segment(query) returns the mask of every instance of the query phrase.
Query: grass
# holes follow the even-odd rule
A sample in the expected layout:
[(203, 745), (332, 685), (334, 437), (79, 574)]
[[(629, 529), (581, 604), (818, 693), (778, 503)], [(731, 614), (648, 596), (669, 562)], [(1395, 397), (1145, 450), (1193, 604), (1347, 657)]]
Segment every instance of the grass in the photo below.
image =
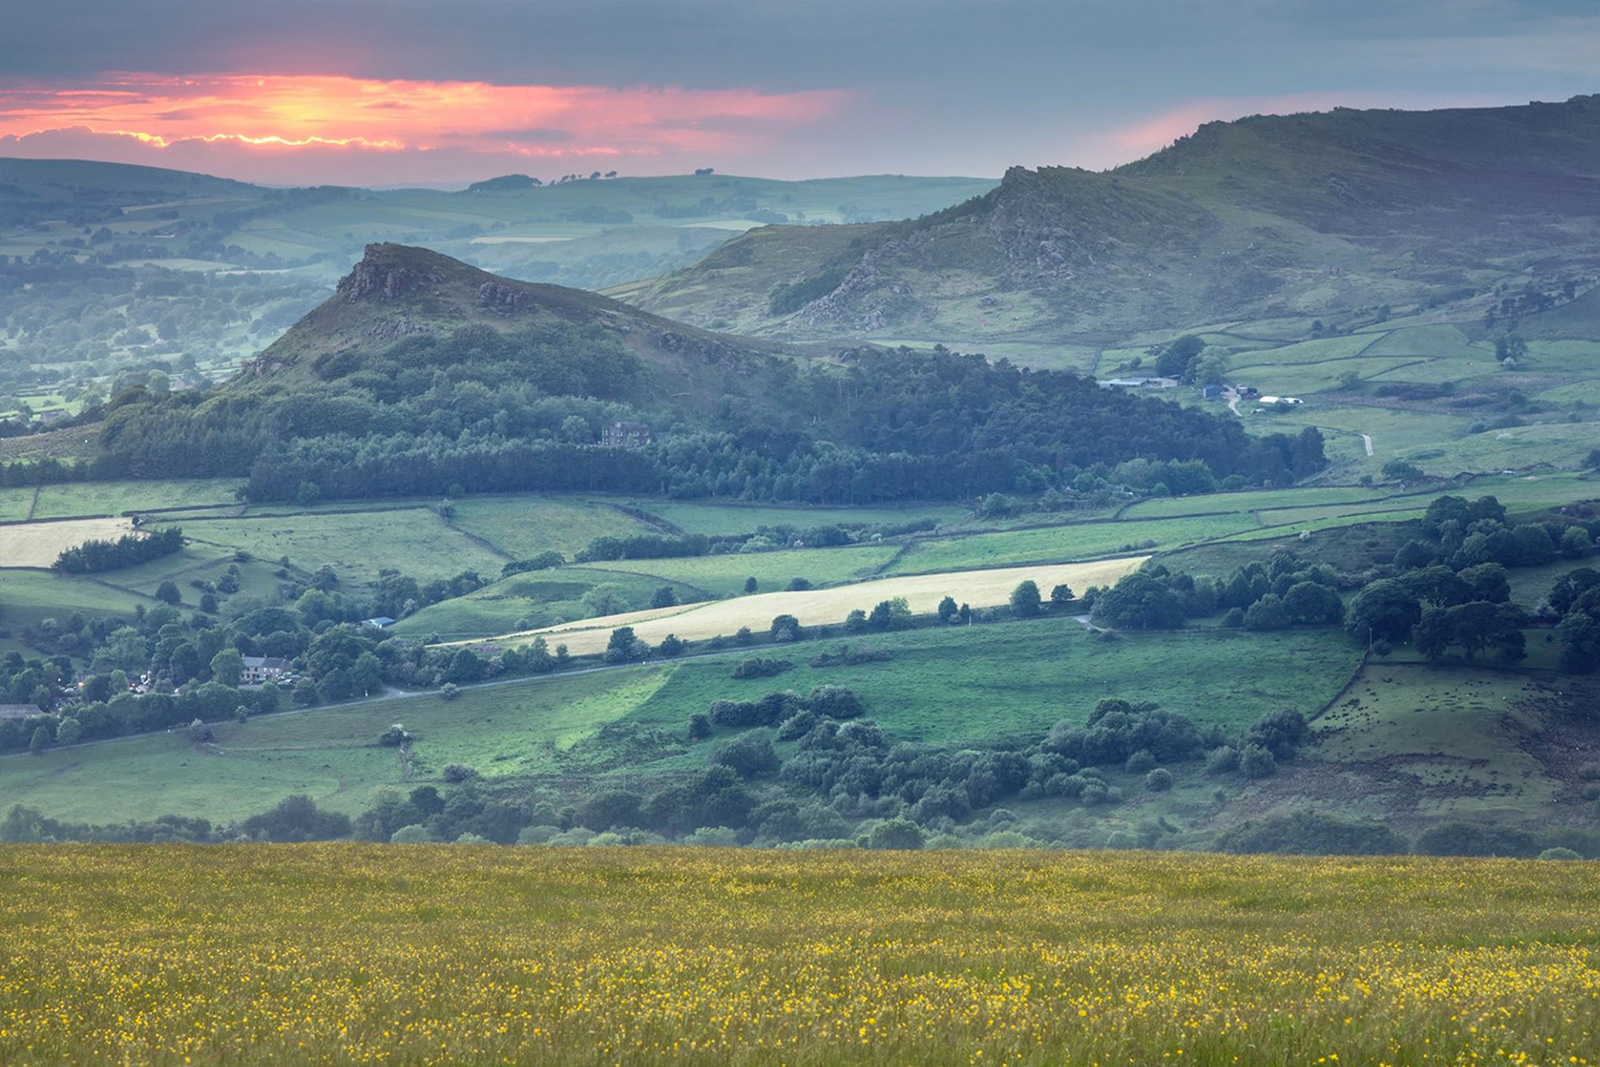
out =
[(1255, 858), (1143, 853), (744, 853), (722, 850), (239, 845), (212, 848), (19, 846), (0, 851), (0, 920), (9, 932), (0, 995), (0, 1058), (19, 1067), (69, 1062), (362, 1064), (625, 1063), (720, 1065), (1169, 1063), (1231, 1064), (1480, 1062), (1591, 1063), (1600, 1032), (1591, 945), (1599, 892), (1587, 864), (1459, 860)]
[(55, 522), (0, 525), (0, 568), (24, 567), (35, 568), (48, 568), (64, 550), (78, 546), (91, 539), (113, 541), (133, 531), (129, 520), (104, 518), (71, 520)]
[(603, 502), (538, 496), (472, 497), (456, 502), (452, 525), (466, 533), (482, 539), (509, 558), (526, 559), (544, 551), (559, 551), (569, 558), (596, 538), (603, 536), (624, 536), (649, 530), (646, 524)]
[(1223, 515), (1218, 516), (1092, 523), (944, 538), (919, 540), (887, 570), (887, 574), (914, 574), (1059, 560), (1092, 559), (1127, 550), (1150, 548), (1171, 549), (1186, 544), (1258, 529), (1259, 524), (1251, 515)]
[(1151, 498), (1134, 503), (1120, 513), (1119, 521), (1219, 513), (1244, 514), (1252, 511), (1305, 506), (1359, 504), (1389, 496), (1391, 490), (1346, 486), (1324, 488), (1312, 487), (1234, 492), (1185, 497)]
[(760, 526), (791, 525), (802, 529), (833, 524), (897, 524), (930, 517), (942, 524), (960, 522), (970, 515), (969, 509), (947, 504), (928, 504), (903, 507), (866, 507), (854, 508), (794, 507), (651, 500), (639, 502), (637, 506), (687, 532), (711, 535), (754, 532)]
[[(434, 780), (447, 762), (483, 765), (486, 774), (549, 772), (553, 750), (565, 748), (648, 697), (661, 675), (644, 669), (549, 678), (526, 684), (465, 691), (450, 703), (435, 694), (360, 703), (214, 725), (215, 745), (196, 746), (178, 731), (0, 761), (0, 791), (9, 801), (33, 805), (68, 818), (101, 821), (174, 813), (230, 822), (264, 810), (291, 793), (305, 793), (327, 808), (354, 814), (369, 805), (376, 789), (406, 783), (396, 750), (377, 745), (378, 734), (398, 720), (420, 738), (415, 748), (421, 772)], [(495, 763), (500, 755), (515, 755), (515, 762)]]
[(219, 520), (194, 524), (184, 532), (193, 540), (228, 551), (242, 549), (263, 560), (289, 556), (294, 565), (310, 571), (329, 563), (344, 581), (373, 582), (383, 567), (396, 567), (420, 581), (449, 577), (469, 569), (489, 577), (498, 574), (506, 559), (446, 523), (430, 509), (418, 509), (354, 515), (314, 514)]
[(420, 639), (437, 633), (443, 641), (481, 637), (553, 625), (588, 616), (588, 608), (581, 603), (583, 596), (598, 585), (612, 584), (630, 611), (649, 606), (653, 594), (664, 585), (671, 586), (680, 603), (697, 598), (697, 589), (633, 573), (585, 568), (564, 568), (558, 571), (538, 572), (512, 576), (466, 596), (447, 600), (421, 610), (397, 623), (391, 633)]
[(23, 487), (0, 488), (0, 522), (19, 522), (27, 519), (32, 509), (36, 489)]
[(816, 587), (860, 580), (874, 575), (894, 558), (899, 549), (893, 545), (863, 545), (823, 549), (803, 549), (753, 553), (734, 553), (672, 559), (621, 561), (584, 565), (603, 570), (641, 574), (695, 588), (708, 597), (726, 597), (743, 594), (747, 579), (754, 576), (761, 592), (785, 588), (793, 577), (803, 577)]
[(1524, 675), (1452, 665), (1446, 668), (1378, 661), (1361, 671), (1344, 701), (1316, 724), (1320, 742), (1311, 750), (1312, 758), (1347, 770), (1376, 769), (1382, 785), (1351, 792), (1359, 808), (1435, 819), (1450, 818), (1522, 820), (1548, 818), (1564, 787), (1528, 749), (1545, 725), (1537, 708), (1540, 684)]
[(716, 657), (518, 681), (463, 691), (453, 702), (431, 693), (215, 725), (216, 746), (196, 747), (179, 732), (0, 759), (0, 795), (59, 817), (101, 822), (174, 813), (225, 822), (264, 810), (289, 793), (306, 792), (321, 805), (354, 814), (367, 806), (378, 788), (405, 784), (395, 750), (376, 747), (377, 734), (398, 720), (417, 736), (415, 782), (434, 781), (447, 763), (469, 763), (487, 777), (582, 782), (597, 772), (625, 773), (632, 782), (703, 766), (717, 740), (687, 744), (687, 719), (721, 697), (753, 699), (774, 688), (805, 692), (822, 683), (850, 686), (891, 738), (961, 746), (1037, 740), (1059, 719), (1083, 720), (1102, 696), (1157, 701), (1166, 709), (1237, 729), (1282, 706), (1313, 713), (1336, 694), (1355, 668), (1360, 649), (1331, 632), (1252, 633), (1215, 631), (1095, 638), (1069, 618), (897, 632), (849, 641), (891, 652), (890, 661), (814, 669), (808, 661), (843, 638), (761, 649), (797, 663), (793, 670), (773, 679), (735, 681), (730, 673), (739, 656)]
[(100, 514), (119, 515), (125, 512), (162, 508), (216, 506), (236, 503), (234, 492), (243, 482), (229, 479), (194, 479), (188, 480), (127, 481), (104, 483), (75, 483), (48, 485), (40, 487), (37, 506), (32, 517), (37, 519)]
[[(0, 630), (16, 633), (26, 629), (36, 629), (41, 620), (48, 617), (65, 618), (78, 611), (86, 617), (132, 617), (137, 604), (153, 607), (155, 602), (128, 591), (110, 586), (90, 578), (65, 576), (45, 570), (0, 569)], [(31, 649), (21, 649), (30, 659), (39, 654)]]

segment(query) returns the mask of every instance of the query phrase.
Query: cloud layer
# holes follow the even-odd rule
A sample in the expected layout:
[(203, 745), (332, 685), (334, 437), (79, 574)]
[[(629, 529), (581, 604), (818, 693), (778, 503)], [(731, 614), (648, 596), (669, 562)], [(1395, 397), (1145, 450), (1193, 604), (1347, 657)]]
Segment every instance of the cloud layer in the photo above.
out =
[(335, 180), (373, 180), (375, 162), (392, 172), (398, 158), (409, 180), (438, 180), (534, 160), (546, 171), (654, 160), (667, 169), (682, 169), (722, 155), (746, 156), (843, 113), (851, 94), (828, 89), (776, 93), (742, 89), (690, 89), (669, 86), (499, 85), (473, 81), (385, 80), (323, 75), (110, 73), (65, 84), (43, 82), (0, 85), (0, 153), (33, 156), (68, 155), (185, 167), (210, 159), (219, 170), (270, 179), (302, 173), (307, 152), (343, 176)]

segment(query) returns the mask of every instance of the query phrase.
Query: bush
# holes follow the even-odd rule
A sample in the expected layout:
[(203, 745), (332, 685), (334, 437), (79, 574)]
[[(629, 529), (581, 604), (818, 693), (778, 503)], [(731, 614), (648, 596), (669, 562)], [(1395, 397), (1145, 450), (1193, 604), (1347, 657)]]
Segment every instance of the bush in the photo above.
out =
[(867, 848), (882, 850), (914, 850), (921, 849), (925, 843), (924, 831), (916, 823), (904, 818), (895, 818), (876, 825), (867, 837)]
[(1559, 846), (1546, 849), (1539, 853), (1538, 860), (1557, 860), (1564, 861), (1579, 860), (1583, 858), (1579, 853), (1569, 848)]
[(478, 777), (478, 773), (475, 768), (469, 765), (457, 763), (446, 764), (441, 773), (442, 780), (447, 783), (456, 784)]
[(779, 760), (773, 747), (771, 736), (764, 731), (752, 731), (717, 746), (711, 757), (712, 764), (729, 767), (742, 778), (756, 778), (776, 773), (779, 767)]
[(1142, 774), (1152, 769), (1156, 763), (1154, 756), (1147, 750), (1141, 749), (1131, 754), (1127, 759), (1124, 765), (1124, 770), (1131, 774)]
[(1154, 792), (1163, 792), (1171, 789), (1173, 784), (1173, 776), (1167, 769), (1158, 767), (1149, 771), (1145, 778), (1144, 784), (1147, 791)]
[(1298, 811), (1283, 815), (1276, 815), (1257, 820), (1247, 820), (1219, 835), (1216, 845), (1219, 850), (1238, 853), (1268, 853), (1322, 855), (1390, 855), (1406, 852), (1406, 842), (1390, 828), (1374, 822), (1347, 820), (1308, 811)]
[(397, 723), (392, 725), (379, 735), (378, 744), (391, 747), (400, 746), (411, 740), (411, 736), (401, 724)]
[(440, 688), (440, 695), (442, 699), (448, 702), (453, 700), (459, 695), (460, 691), (459, 687), (455, 683), (447, 682)]
[(791, 661), (773, 658), (751, 657), (736, 664), (732, 672), (732, 677), (737, 680), (741, 680), (771, 677), (793, 669), (794, 665)]
[(1271, 751), (1265, 747), (1257, 744), (1252, 744), (1245, 747), (1239, 757), (1239, 769), (1247, 778), (1258, 779), (1274, 775), (1277, 769), (1277, 763)]
[(1219, 745), (1206, 754), (1206, 773), (1212, 775), (1231, 774), (1239, 769), (1239, 750), (1230, 745)]
[(1417, 839), (1415, 848), (1418, 853), (1439, 856), (1492, 856), (1531, 857), (1537, 854), (1538, 848), (1533, 836), (1525, 831), (1457, 822), (1448, 822), (1428, 828)]
[(409, 844), (428, 843), (434, 840), (425, 827), (420, 824), (409, 824), (394, 831), (390, 836), (389, 841), (396, 844)]
[(712, 721), (707, 713), (693, 713), (689, 719), (688, 736), (691, 741), (704, 739), (710, 737), (713, 732)]

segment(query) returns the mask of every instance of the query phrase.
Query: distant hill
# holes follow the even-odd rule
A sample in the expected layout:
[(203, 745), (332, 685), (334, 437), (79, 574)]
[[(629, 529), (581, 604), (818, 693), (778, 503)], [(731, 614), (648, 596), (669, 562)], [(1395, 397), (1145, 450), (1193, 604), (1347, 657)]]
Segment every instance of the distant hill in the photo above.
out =
[(1030, 371), (955, 353), (812, 349), (713, 333), (652, 315), (597, 294), (500, 278), (427, 249), (377, 243), (339, 283), (336, 292), (216, 391), (161, 394), (129, 387), (83, 419), (100, 419), (97, 477), (247, 476), (253, 500), (539, 489), (588, 489), (823, 502), (947, 499), (1065, 487), (1084, 470), (1140, 460), (1140, 473), (1176, 492), (1207, 492), (1228, 476), (1240, 483), (1288, 482), (1321, 469), (1326, 461), (1318, 431), (1251, 438), (1235, 420), (1101, 387), (1081, 375)]
[(825, 235), (778, 229), (755, 230), (725, 245), (691, 269), (611, 291), (642, 307), (689, 321), (720, 320), (743, 332), (952, 340), (972, 343), (1012, 339), (1110, 341), (1148, 329), (1283, 315), (1329, 315), (1369, 308), (1425, 307), (1484, 295), (1505, 280), (1583, 281), (1600, 268), (1600, 96), (1521, 107), (1420, 112), (1349, 110), (1210, 123), (1147, 159), (1102, 174), (1067, 168), (1011, 169), (998, 187), (981, 197), (913, 221), (844, 228)]

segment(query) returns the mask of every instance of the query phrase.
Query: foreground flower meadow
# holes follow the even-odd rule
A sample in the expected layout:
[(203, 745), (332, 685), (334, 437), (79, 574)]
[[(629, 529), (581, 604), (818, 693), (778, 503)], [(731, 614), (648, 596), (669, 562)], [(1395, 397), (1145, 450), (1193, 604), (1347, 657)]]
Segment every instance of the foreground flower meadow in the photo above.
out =
[(635, 1064), (1252, 1064), (1590, 1063), (1600, 1048), (1600, 887), (1593, 864), (1501, 861), (1278, 859), (1131, 853), (784, 853), (727, 850), (519, 849), (334, 845), (198, 847), (7, 846), (0, 849), (0, 1063)]

